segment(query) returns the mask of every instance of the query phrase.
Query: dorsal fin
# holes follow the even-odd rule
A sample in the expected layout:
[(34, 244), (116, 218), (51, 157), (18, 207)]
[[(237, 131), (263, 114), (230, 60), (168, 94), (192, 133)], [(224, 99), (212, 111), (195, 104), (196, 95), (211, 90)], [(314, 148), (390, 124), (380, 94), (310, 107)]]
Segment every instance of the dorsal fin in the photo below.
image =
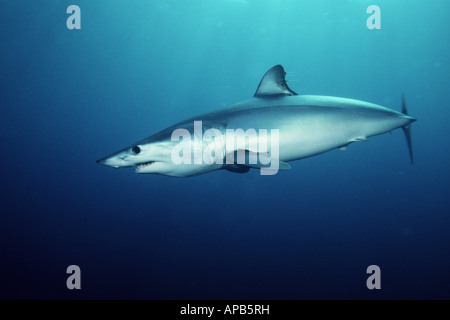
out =
[(285, 78), (286, 73), (281, 65), (276, 65), (267, 71), (263, 77), (258, 87), (254, 96), (257, 97), (262, 97), (282, 95), (298, 95), (288, 87)]

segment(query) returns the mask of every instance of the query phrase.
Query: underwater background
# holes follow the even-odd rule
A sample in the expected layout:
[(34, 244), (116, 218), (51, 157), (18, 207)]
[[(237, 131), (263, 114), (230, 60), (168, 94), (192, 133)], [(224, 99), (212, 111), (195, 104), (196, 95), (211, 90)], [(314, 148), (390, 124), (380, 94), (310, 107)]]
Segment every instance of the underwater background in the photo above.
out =
[[(48, 1), (0, 0), (0, 165), (0, 299), (450, 299), (450, 128), (450, 29), (448, 0), (336, 0), (180, 0)], [(261, 176), (258, 169), (239, 175), (223, 170), (187, 179), (135, 174), (133, 169), (116, 170), (96, 164), (96, 160), (186, 118), (250, 98), (264, 73), (277, 63), (284, 66), (291, 89), (301, 94), (329, 95), (365, 100), (400, 111), (402, 92), (405, 96), (410, 114), (419, 120), (412, 125), (415, 164), (411, 166), (402, 130), (371, 138), (369, 143), (354, 143), (344, 152), (338, 150), (291, 163), (292, 169), (273, 176)], [(68, 30), (66, 7), (74, 4), (81, 8), (81, 30)], [(381, 270), (381, 290), (369, 290), (366, 285), (368, 265), (378, 265)], [(78, 265), (81, 270), (81, 290), (67, 290), (67, 266)], [(381, 8), (381, 30), (367, 29), (368, 6), (375, 4)]]

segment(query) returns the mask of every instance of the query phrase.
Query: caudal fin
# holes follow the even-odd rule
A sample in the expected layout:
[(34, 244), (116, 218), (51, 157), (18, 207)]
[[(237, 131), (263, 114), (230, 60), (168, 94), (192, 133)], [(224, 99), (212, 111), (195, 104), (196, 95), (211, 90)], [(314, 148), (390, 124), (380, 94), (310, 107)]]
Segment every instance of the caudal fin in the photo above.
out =
[[(411, 129), (411, 125), (409, 124), (402, 128), (406, 138), (408, 146), (411, 164), (414, 164), (413, 150), (412, 147)], [(404, 94), (402, 94), (402, 113), (406, 115), (408, 115)]]

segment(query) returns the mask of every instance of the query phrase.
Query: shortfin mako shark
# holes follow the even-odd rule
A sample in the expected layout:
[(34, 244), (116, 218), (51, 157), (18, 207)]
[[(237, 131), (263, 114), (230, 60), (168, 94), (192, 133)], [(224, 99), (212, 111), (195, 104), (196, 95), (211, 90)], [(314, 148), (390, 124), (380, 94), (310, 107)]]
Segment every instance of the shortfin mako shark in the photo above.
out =
[(357, 100), (329, 96), (299, 95), (289, 88), (285, 79), (286, 72), (280, 64), (269, 69), (261, 80), (253, 98), (185, 120), (101, 159), (97, 163), (117, 168), (136, 167), (136, 173), (151, 173), (179, 177), (189, 177), (220, 169), (238, 173), (248, 172), (252, 168), (260, 168), (262, 174), (274, 174), (279, 170), (288, 170), (290, 166), (288, 162), (314, 156), (337, 148), (344, 149), (353, 142), (366, 141), (369, 137), (386, 133), (398, 128), (402, 128), (406, 136), (411, 164), (413, 160), (410, 125), (416, 120), (408, 115), (404, 96), (402, 96), (402, 111), (398, 112), (379, 105)]

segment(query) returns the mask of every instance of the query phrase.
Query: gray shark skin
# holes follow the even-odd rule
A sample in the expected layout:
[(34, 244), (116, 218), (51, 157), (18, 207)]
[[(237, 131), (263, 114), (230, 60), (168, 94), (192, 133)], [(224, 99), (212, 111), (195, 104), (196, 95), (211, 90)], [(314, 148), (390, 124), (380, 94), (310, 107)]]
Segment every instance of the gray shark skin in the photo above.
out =
[[(258, 157), (280, 162), (276, 169), (285, 170), (291, 168), (287, 162), (314, 156), (337, 148), (344, 149), (353, 142), (364, 141), (370, 137), (389, 132), (398, 128), (403, 128), (407, 138), (411, 161), (413, 161), (411, 143), (410, 124), (417, 120), (407, 115), (406, 106), (403, 98), (402, 113), (372, 103), (344, 98), (323, 96), (299, 95), (288, 87), (285, 80), (285, 72), (281, 64), (269, 69), (262, 79), (253, 98), (233, 105), (185, 120), (118, 151), (97, 161), (97, 163), (116, 168), (135, 167), (137, 173), (151, 173), (179, 177), (189, 177), (220, 169), (226, 169), (232, 172), (245, 173), (251, 168), (264, 168), (260, 161), (252, 165), (247, 158), (244, 162), (200, 163), (174, 163), (172, 156), (174, 148), (181, 142), (171, 136), (178, 129), (183, 129), (190, 133), (193, 142), (195, 138), (194, 121), (202, 121), (202, 133), (209, 129), (215, 129), (223, 134), (223, 138), (203, 142), (201, 151), (207, 153), (213, 150), (226, 150), (219, 156), (225, 158), (229, 152), (245, 151)], [(272, 143), (266, 153), (260, 153), (250, 147), (248, 142), (243, 146), (230, 151), (228, 148), (214, 149), (218, 144), (224, 148), (224, 140), (229, 129), (241, 129), (246, 132), (250, 129), (255, 129), (258, 133), (255, 140), (268, 139), (274, 135), (274, 130), (278, 130), (278, 156), (276, 160), (272, 155), (276, 149)], [(262, 128), (267, 130), (267, 137), (262, 136), (259, 132)]]

